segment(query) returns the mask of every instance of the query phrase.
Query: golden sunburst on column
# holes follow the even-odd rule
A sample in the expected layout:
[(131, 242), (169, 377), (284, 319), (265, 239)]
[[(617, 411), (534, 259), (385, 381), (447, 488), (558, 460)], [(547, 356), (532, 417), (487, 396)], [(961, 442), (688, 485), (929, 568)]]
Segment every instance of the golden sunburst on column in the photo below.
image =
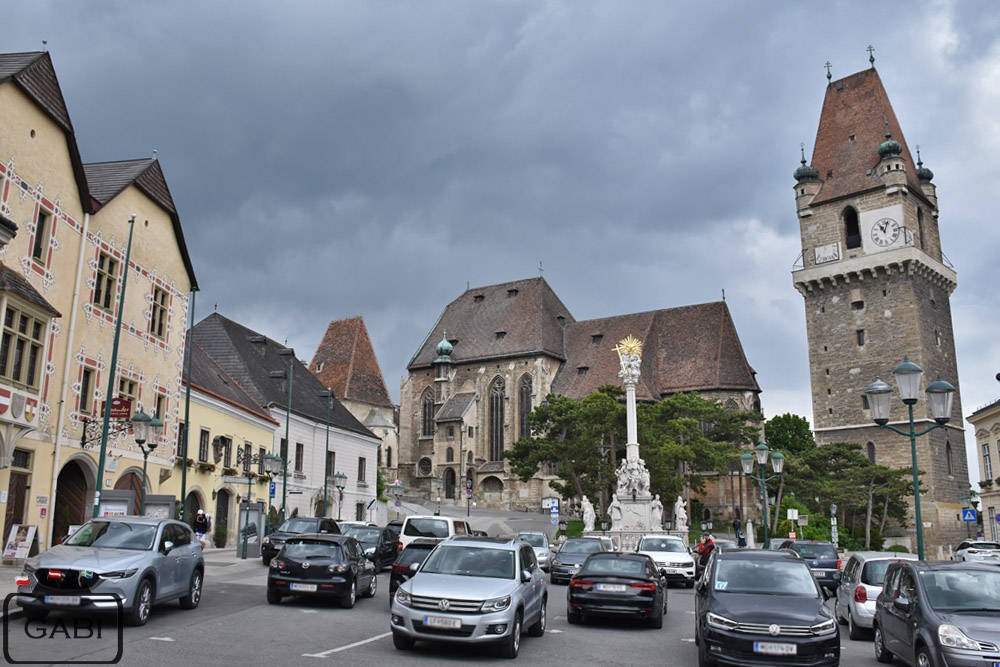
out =
[(628, 337), (622, 340), (613, 348), (620, 357), (627, 356), (634, 354), (641, 358), (643, 343), (630, 334)]

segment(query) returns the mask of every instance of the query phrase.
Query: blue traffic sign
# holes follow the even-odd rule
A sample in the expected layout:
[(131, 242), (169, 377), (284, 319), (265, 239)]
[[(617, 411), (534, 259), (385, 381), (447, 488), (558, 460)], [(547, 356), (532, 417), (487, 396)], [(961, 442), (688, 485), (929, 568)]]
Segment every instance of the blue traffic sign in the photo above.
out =
[(276, 494), (276, 483), (277, 482), (271, 481), (269, 487), (269, 496), (273, 498)]
[(396, 500), (395, 503), (395, 507), (401, 507), (401, 502), (400, 500)]
[(962, 522), (977, 522), (977, 513), (975, 509), (962, 509)]
[(1000, 523), (1000, 513), (998, 513), (995, 517), (996, 522)]
[(554, 525), (558, 525), (559, 521), (559, 520), (557, 517), (553, 516), (551, 520), (551, 521)]

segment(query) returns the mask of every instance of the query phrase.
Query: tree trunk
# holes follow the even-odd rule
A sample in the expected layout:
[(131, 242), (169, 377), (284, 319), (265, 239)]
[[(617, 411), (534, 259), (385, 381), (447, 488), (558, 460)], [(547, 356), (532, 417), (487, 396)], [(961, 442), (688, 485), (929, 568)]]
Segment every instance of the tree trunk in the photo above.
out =
[(887, 490), (883, 506), (883, 510), (879, 528), (880, 533), (884, 535), (887, 518), (889, 499), (889, 494), (888, 490)]
[(874, 477), (870, 482), (868, 490), (865, 524), (865, 548), (870, 550), (871, 544), (871, 524), (873, 511), (874, 495)]
[(779, 488), (775, 503), (774, 512), (774, 516), (771, 528), (771, 533), (775, 534), (777, 530), (777, 526), (779, 518), (783, 493), (784, 477), (782, 474), (780, 478)]

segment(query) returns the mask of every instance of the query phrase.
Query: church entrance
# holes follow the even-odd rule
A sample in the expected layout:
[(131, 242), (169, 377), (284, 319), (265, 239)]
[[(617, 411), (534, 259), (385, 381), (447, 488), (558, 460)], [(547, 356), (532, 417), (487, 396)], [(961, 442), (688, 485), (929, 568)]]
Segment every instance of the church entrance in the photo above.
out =
[(86, 515), (88, 492), (88, 484), (82, 468), (76, 461), (69, 461), (58, 475), (57, 482), (56, 502), (54, 508), (53, 540), (60, 539), (66, 536), (69, 531), (69, 526), (83, 524), (87, 519)]
[(444, 477), (445, 497), (449, 499), (455, 499), (456, 481), (456, 474), (454, 468), (447, 468), (444, 473)]

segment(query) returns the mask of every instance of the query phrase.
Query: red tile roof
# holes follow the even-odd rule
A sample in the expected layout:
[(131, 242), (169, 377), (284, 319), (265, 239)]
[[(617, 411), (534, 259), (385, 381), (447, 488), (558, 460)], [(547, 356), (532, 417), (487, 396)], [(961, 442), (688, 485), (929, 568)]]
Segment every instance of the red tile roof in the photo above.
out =
[(340, 399), (352, 400), (378, 406), (393, 407), (370, 339), (362, 317), (358, 316), (336, 321), (330, 323), (310, 365), (310, 371)]

